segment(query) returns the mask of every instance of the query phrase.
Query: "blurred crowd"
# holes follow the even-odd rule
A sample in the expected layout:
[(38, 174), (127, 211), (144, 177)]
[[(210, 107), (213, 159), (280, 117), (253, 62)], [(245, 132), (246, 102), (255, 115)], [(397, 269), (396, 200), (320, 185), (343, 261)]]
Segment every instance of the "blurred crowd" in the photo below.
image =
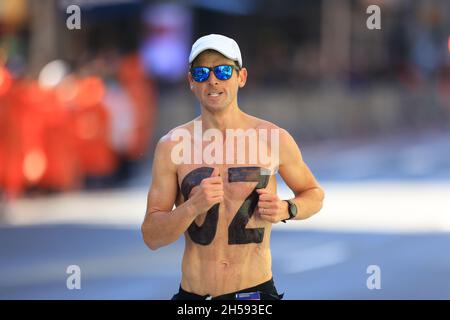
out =
[(156, 101), (152, 84), (145, 75), (138, 56), (133, 54), (125, 56), (103, 56), (92, 60), (75, 71), (70, 72), (70, 67), (61, 60), (52, 61), (43, 68), (36, 80), (26, 77), (14, 77), (10, 70), (0, 63), (0, 187), (8, 199), (13, 199), (25, 193), (34, 192), (47, 192), (73, 190), (85, 187), (106, 187), (114, 185), (127, 178), (131, 164), (137, 162), (145, 156), (152, 138), (155, 105)]

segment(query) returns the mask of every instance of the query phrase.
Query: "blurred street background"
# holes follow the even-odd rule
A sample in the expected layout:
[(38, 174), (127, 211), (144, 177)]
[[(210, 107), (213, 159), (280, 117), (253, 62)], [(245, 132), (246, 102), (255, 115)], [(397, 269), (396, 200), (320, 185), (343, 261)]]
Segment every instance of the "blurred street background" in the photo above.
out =
[[(327, 192), (323, 210), (308, 220), (274, 225), (271, 241), (275, 285), (289, 299), (450, 299), (450, 4), (449, 0), (215, 0), (157, 1), (119, 0), (0, 0), (0, 299), (170, 299), (179, 287), (184, 239), (153, 252), (145, 246), (139, 229), (145, 213), (154, 147), (159, 138), (171, 129), (196, 117), (201, 111), (187, 84), (188, 57), (192, 43), (200, 36), (216, 32), (234, 38), (238, 43), (250, 78), (239, 94), (239, 107), (253, 115), (273, 122), (291, 132), (301, 149), (304, 159)], [(69, 265), (79, 265), (81, 272), (81, 289), (68, 290), (66, 283)], [(366, 11), (371, 4), (381, 8), (381, 29), (368, 29), (366, 22), (372, 14)], [(370, 266), (379, 266), (381, 288), (370, 289), (367, 284)], [(280, 179), (279, 195), (284, 199), (293, 195)]]

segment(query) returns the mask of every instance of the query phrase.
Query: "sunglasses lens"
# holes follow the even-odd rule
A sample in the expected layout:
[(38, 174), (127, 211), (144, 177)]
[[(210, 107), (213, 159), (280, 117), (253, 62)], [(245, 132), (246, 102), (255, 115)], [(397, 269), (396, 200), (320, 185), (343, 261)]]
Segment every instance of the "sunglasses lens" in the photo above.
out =
[(222, 80), (227, 80), (231, 78), (233, 70), (233, 67), (228, 65), (219, 65), (214, 68), (214, 72), (217, 79)]
[(197, 82), (203, 82), (207, 80), (209, 76), (210, 71), (208, 68), (202, 67), (196, 67), (191, 69), (192, 78)]

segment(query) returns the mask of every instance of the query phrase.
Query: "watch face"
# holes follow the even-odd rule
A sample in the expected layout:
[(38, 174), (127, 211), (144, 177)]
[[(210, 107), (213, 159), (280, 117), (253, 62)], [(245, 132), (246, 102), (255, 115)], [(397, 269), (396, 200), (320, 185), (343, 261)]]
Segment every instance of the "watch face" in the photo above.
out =
[(289, 211), (291, 216), (294, 217), (297, 215), (297, 209), (296, 205), (292, 201), (288, 201), (289, 205)]

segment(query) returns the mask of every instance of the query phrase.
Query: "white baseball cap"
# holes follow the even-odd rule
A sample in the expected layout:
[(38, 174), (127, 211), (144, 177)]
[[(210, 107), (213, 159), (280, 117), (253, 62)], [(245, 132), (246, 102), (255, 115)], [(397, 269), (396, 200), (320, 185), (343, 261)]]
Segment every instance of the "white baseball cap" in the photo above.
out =
[(209, 49), (215, 50), (231, 60), (238, 62), (240, 68), (242, 68), (242, 59), (240, 50), (238, 45), (235, 40), (225, 36), (217, 34), (210, 34), (200, 38), (193, 44), (189, 58), (189, 64), (202, 52)]

